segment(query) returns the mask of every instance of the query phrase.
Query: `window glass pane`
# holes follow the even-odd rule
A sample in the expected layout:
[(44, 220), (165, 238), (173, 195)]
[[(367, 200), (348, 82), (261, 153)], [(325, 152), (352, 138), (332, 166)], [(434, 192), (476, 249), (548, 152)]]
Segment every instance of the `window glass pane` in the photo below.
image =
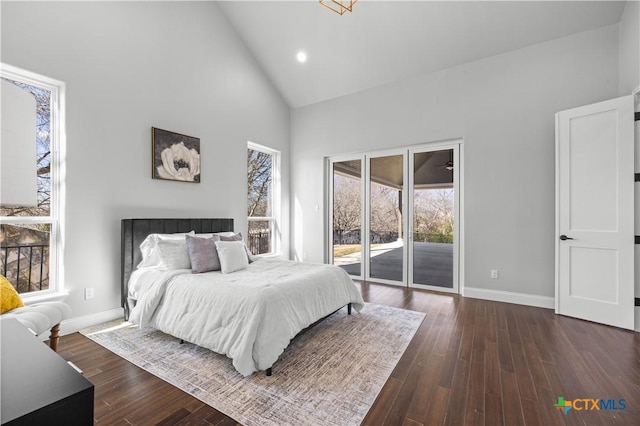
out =
[(404, 252), (402, 199), (404, 158), (401, 154), (391, 156), (372, 158), (370, 164), (370, 265), (369, 274), (371, 278), (378, 278), (399, 281), (403, 281)]
[(252, 221), (254, 220), (248, 222), (249, 229), (247, 241), (247, 244), (251, 253), (255, 255), (272, 253), (273, 221), (269, 220)]
[(453, 160), (453, 149), (414, 153), (413, 220), (413, 283), (422, 284), (449, 288), (453, 288), (453, 252), (454, 230), (454, 202), (455, 198), (453, 170), (455, 166)]
[(24, 293), (49, 289), (49, 284), (50, 224), (18, 225), (2, 224), (0, 228), (0, 271), (9, 280), (19, 293)]
[(343, 268), (351, 275), (362, 276), (362, 219), (361, 194), (362, 190), (361, 181), (362, 177), (361, 166), (361, 159), (349, 161), (337, 162), (333, 164), (333, 264)]
[(248, 200), (247, 204), (248, 208), (248, 217), (268, 217), (272, 216), (272, 193), (273, 155), (258, 150), (248, 149), (247, 164)]
[(1, 179), (3, 183), (0, 192), (0, 216), (41, 217), (50, 215), (51, 193), (51, 92), (47, 90), (22, 83), (2, 78), (2, 156)]
[(0, 80), (1, 116), (0, 161), (0, 271), (21, 294), (46, 290), (53, 291), (56, 285), (55, 272), (56, 242), (51, 233), (58, 222), (58, 213), (55, 209), (54, 191), (62, 182), (53, 183), (58, 172), (54, 158), (55, 130), (61, 125), (57, 121), (59, 105), (57, 101), (61, 83), (9, 66), (3, 68)]

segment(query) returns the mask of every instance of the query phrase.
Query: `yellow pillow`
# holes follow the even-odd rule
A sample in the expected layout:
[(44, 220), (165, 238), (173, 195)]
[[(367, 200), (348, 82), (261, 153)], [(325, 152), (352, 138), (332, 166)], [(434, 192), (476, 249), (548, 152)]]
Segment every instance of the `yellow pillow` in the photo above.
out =
[(8, 280), (4, 276), (0, 275), (0, 287), (1, 303), (0, 314), (4, 314), (6, 312), (19, 307), (23, 307), (24, 304), (21, 298), (15, 289)]

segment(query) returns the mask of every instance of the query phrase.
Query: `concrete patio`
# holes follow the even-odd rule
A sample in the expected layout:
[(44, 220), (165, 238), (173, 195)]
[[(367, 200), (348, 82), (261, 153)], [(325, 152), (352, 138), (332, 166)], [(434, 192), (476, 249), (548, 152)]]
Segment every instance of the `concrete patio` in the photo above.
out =
[[(452, 288), (453, 278), (453, 244), (437, 243), (414, 242), (414, 283), (441, 287)], [(378, 245), (371, 249), (370, 275), (372, 279), (377, 278), (398, 281), (402, 281), (403, 255), (403, 242), (396, 242)], [(361, 253), (357, 252), (334, 259), (334, 264), (343, 268), (351, 275), (359, 275), (361, 271)]]

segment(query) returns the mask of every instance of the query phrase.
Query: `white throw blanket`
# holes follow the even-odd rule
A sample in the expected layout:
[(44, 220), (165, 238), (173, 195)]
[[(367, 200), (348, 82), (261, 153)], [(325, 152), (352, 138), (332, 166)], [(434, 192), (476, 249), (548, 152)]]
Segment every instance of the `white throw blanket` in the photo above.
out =
[(161, 271), (157, 270), (142, 271), (134, 276), (143, 283), (131, 286), (140, 294), (129, 320), (142, 326), (152, 326), (166, 333), (230, 357), (236, 370), (245, 376), (271, 367), (298, 332), (320, 319), (351, 302), (355, 310), (360, 311), (364, 305), (362, 296), (350, 277), (343, 269), (330, 265), (306, 263), (269, 259), (261, 259), (250, 264), (247, 269), (229, 274), (218, 272), (192, 274), (190, 270)]

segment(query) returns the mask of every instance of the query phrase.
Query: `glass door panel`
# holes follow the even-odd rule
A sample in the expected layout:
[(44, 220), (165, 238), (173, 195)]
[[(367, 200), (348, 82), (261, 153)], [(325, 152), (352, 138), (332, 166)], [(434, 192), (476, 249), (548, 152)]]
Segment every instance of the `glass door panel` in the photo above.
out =
[(412, 202), (412, 279), (412, 283), (447, 288), (453, 288), (454, 284), (454, 202), (455, 198), (454, 175), (454, 150), (449, 148), (444, 150), (413, 153)]
[(359, 277), (363, 275), (362, 266), (362, 161), (359, 159), (332, 163), (333, 195), (333, 211), (332, 252), (333, 264), (344, 269), (351, 275)]
[(404, 155), (387, 156), (371, 158), (369, 165), (369, 250), (369, 278), (396, 281), (404, 281), (405, 275), (404, 271), (405, 257), (403, 228), (404, 224), (403, 215)]

